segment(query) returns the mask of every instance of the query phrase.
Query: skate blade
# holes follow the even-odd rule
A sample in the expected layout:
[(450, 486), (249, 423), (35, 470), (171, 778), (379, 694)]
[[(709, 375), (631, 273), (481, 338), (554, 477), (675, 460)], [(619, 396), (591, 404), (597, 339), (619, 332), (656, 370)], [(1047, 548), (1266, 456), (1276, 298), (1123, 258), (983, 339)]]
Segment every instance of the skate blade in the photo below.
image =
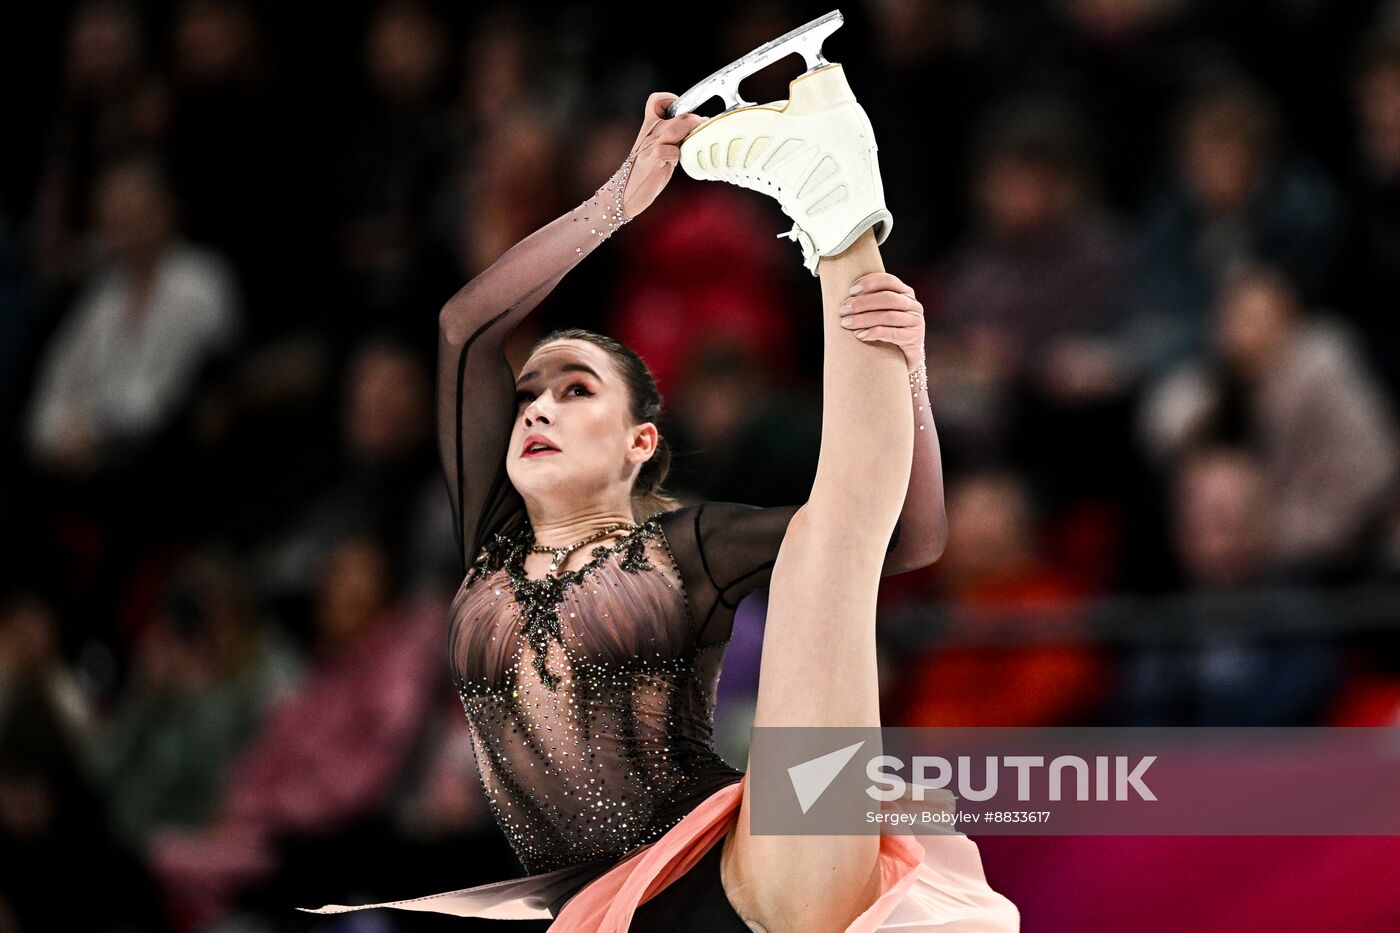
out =
[(839, 10), (833, 10), (823, 16), (770, 41), (699, 82), (677, 98), (666, 110), (666, 118), (693, 112), (713, 97), (719, 97), (725, 102), (725, 112), (754, 104), (739, 97), (739, 85), (746, 77), (795, 52), (802, 54), (807, 64), (807, 73), (830, 64), (822, 54), (822, 46), (826, 38), (843, 24), (844, 18)]

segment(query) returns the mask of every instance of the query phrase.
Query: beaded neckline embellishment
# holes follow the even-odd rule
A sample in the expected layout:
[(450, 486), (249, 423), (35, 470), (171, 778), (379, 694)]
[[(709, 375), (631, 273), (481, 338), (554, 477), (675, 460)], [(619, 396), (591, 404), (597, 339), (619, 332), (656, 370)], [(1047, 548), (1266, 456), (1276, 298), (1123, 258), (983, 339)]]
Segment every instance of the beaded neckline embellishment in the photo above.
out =
[(590, 551), (590, 561), (573, 570), (565, 570), (536, 580), (525, 576), (524, 561), (535, 541), (533, 529), (526, 520), (513, 529), (495, 534), (476, 559), (467, 578), (468, 584), (480, 577), (500, 569), (506, 572), (521, 608), (524, 621), (523, 630), (534, 652), (533, 666), (541, 681), (552, 691), (556, 690), (561, 678), (548, 670), (545, 660), (550, 639), (563, 644), (563, 630), (559, 610), (566, 588), (586, 577), (612, 555), (621, 552), (620, 567), (631, 574), (653, 569), (645, 550), (647, 540), (658, 538), (662, 533), (659, 523), (653, 518), (639, 524), (612, 545), (599, 544)]

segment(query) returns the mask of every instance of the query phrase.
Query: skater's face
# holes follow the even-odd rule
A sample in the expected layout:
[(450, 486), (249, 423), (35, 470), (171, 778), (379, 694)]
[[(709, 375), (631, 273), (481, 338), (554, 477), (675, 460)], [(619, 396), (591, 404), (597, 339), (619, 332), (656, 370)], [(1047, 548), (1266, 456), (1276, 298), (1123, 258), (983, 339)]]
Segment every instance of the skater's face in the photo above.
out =
[[(606, 350), (588, 341), (571, 339), (550, 342), (537, 350), (524, 365), (517, 379), (516, 410), (510, 445), (507, 452), (507, 470), (513, 484), (529, 505), (574, 512), (628, 500), (640, 466), (654, 454), (659, 435), (653, 422), (633, 423), (627, 386)], [(549, 446), (539, 450), (532, 438)]]

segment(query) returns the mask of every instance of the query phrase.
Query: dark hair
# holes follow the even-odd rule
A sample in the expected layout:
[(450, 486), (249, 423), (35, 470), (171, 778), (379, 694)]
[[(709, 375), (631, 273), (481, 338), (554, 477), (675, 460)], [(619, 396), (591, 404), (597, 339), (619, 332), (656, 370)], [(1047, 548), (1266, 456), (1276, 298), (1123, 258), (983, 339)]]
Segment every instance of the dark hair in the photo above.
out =
[[(627, 388), (630, 404), (630, 418), (637, 423), (658, 420), (662, 412), (662, 398), (652, 373), (639, 355), (620, 341), (584, 328), (565, 328), (550, 332), (536, 343), (531, 354), (546, 344), (559, 340), (583, 340), (598, 346), (610, 355)], [(671, 453), (665, 437), (658, 435), (657, 447), (652, 457), (643, 464), (635, 480), (632, 492), (633, 511), (636, 518), (644, 520), (679, 507), (681, 503), (661, 488), (669, 469)]]

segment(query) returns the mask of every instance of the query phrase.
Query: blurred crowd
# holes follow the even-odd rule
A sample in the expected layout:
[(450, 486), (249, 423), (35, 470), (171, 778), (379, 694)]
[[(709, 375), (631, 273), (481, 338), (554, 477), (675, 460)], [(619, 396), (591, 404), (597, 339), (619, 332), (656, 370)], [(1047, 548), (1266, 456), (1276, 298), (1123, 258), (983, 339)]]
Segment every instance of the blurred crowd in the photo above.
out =
[[(611, 5), (488, 6), (370, 0), (321, 9), (247, 0), (90, 1), (53, 7), (8, 41), (26, 102), (7, 108), (0, 174), (0, 570), (0, 930), (277, 930), (329, 924), (290, 907), (404, 896), (496, 880), (518, 870), (486, 811), (446, 664), (446, 605), (462, 579), (433, 437), (436, 312), (454, 291), (525, 235), (591, 195), (626, 156), (648, 91), (687, 85), (827, 8), (769, 0), (632, 16)], [(848, 24), (827, 41), (876, 127), (887, 200), (898, 222), (883, 256), (926, 306), (930, 391), (946, 466), (950, 545), (935, 566), (885, 581), (882, 611), (913, 622), (881, 636), (888, 725), (1400, 725), (1400, 429), (1400, 3), (1309, 0), (873, 0), (844, 7)], [(620, 338), (646, 357), (667, 400), (673, 491), (684, 498), (790, 505), (812, 480), (820, 431), (820, 300), (771, 202), (680, 175), (655, 205), (574, 271), (516, 335), (515, 357), (553, 326), (583, 325)], [(740, 748), (760, 643), (762, 596), (740, 615), (720, 709), (720, 736)], [(1169, 620), (1150, 637), (1095, 637), (1090, 609), (1127, 595), (1149, 599)], [(796, 58), (749, 79), (750, 100), (784, 99)], [(406, 914), (375, 929), (410, 929), (429, 921)], [(1012, 618), (1022, 637), (987, 638)]]

